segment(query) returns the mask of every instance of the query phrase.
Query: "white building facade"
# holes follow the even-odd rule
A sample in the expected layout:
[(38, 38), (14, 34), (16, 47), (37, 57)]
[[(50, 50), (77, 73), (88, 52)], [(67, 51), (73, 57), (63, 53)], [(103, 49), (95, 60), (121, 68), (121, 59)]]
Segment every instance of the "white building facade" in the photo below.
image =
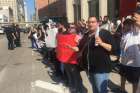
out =
[(14, 21), (13, 19), (14, 22), (19, 22), (24, 20), (24, 14), (25, 16), (24, 9), (24, 4), (23, 0), (0, 0), (0, 6), (6, 6), (10, 7), (13, 11), (13, 15), (14, 19), (13, 17)]
[(13, 22), (13, 10), (8, 6), (1, 6), (0, 9), (0, 22)]

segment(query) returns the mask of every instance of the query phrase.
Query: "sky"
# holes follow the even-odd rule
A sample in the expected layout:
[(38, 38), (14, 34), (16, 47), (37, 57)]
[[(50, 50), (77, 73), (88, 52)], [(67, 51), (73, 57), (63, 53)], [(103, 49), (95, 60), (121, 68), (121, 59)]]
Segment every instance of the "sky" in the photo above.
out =
[(25, 0), (27, 4), (27, 10), (28, 14), (27, 12), (28, 16), (28, 19), (31, 20), (31, 16), (35, 13), (34, 2), (34, 0)]

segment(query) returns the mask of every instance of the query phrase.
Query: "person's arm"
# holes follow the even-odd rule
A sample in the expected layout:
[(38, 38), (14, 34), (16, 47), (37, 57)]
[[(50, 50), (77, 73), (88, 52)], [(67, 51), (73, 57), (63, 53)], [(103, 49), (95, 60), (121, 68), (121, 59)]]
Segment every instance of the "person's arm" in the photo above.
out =
[(28, 35), (28, 39), (31, 35), (31, 31), (33, 30), (30, 29)]
[(19, 35), (16, 29), (16, 33), (15, 31), (17, 37), (19, 37)]
[(96, 38), (96, 44), (97, 44), (104, 48), (105, 49), (110, 52), (112, 49), (112, 45), (110, 44), (108, 44), (102, 41), (102, 40), (99, 36), (97, 37)]
[(79, 48), (78, 47), (74, 47), (70, 45), (68, 45), (66, 46), (76, 52), (80, 51), (79, 50)]
[(45, 32), (45, 30), (43, 26), (41, 26), (41, 29), (44, 34)]
[(110, 52), (112, 50), (112, 46), (113, 45), (109, 44), (103, 42), (99, 45), (101, 46), (105, 49)]
[(39, 34), (38, 39), (40, 39), (42, 35), (42, 34), (41, 30), (38, 30)]
[(16, 39), (16, 37), (13, 32), (12, 35), (14, 39), (15, 41)]
[[(80, 51), (78, 50), (80, 49), (76, 46), (74, 47), (68, 44), (67, 47), (71, 49), (76, 52)], [(79, 35), (78, 34), (75, 38), (75, 42), (78, 43), (79, 43), (80, 39), (81, 39)]]

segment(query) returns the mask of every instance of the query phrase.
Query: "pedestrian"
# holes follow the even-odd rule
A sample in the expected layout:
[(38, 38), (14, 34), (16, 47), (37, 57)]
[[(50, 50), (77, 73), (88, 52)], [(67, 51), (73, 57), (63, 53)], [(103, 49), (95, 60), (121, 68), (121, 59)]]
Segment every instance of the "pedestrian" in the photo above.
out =
[(50, 23), (50, 27), (51, 28), (47, 29), (46, 34), (47, 32), (47, 36), (45, 38), (45, 42), (47, 49), (48, 54), (47, 52), (48, 57), (47, 58), (49, 67), (48, 65), (48, 72), (51, 76), (55, 76), (59, 77), (60, 75), (60, 66), (58, 65), (60, 65), (57, 61), (56, 57), (56, 53), (55, 50), (57, 45), (56, 38), (58, 31), (58, 27), (57, 29), (56, 24), (52, 23)]
[(72, 23), (68, 25), (70, 26), (64, 30), (66, 31), (60, 31), (62, 32), (57, 35), (57, 47), (56, 49), (57, 53), (57, 57), (59, 61), (63, 64), (64, 64), (64, 69), (66, 72), (66, 74), (68, 78), (68, 85), (71, 92), (72, 93), (84, 93), (82, 84), (82, 80), (81, 78), (79, 69), (77, 65), (78, 64), (77, 61), (77, 54), (78, 48), (77, 46), (80, 38), (79, 37), (76, 32), (76, 28), (75, 24)]
[[(134, 18), (136, 22), (137, 25), (140, 26), (140, 0), (137, 0), (137, 4), (138, 4), (137, 8), (134, 14)], [(140, 77), (139, 79), (139, 85), (138, 83), (137, 93), (140, 93)]]
[[(140, 61), (138, 56), (140, 55), (139, 52), (140, 51), (136, 49), (138, 48), (133, 46), (137, 45), (136, 46), (138, 45), (139, 47), (139, 31), (140, 27), (139, 29), (140, 23), (140, 7), (136, 7), (138, 8), (134, 11), (133, 20), (129, 19), (125, 20), (125, 22), (123, 24), (123, 31), (124, 35), (123, 33), (122, 44), (120, 45), (123, 45), (121, 51), (122, 49), (122, 56), (121, 54), (122, 58), (121, 57), (122, 61), (121, 61), (123, 65), (122, 65), (121, 69), (121, 73), (119, 73), (122, 75), (121, 80), (121, 87), (124, 92), (125, 88), (125, 83), (126, 79), (130, 82), (132, 83), (133, 87), (133, 93), (136, 93), (137, 86), (138, 84), (138, 80), (140, 76), (140, 68), (139, 70), (140, 66), (139, 65)], [(130, 58), (132, 58), (131, 61), (131, 65), (130, 63), (129, 65), (130, 61), (128, 57), (131, 56)], [(129, 72), (132, 74), (130, 75), (127, 73), (125, 72)], [(132, 53), (128, 52), (130, 51), (134, 51)], [(130, 38), (127, 40), (125, 39)], [(125, 73), (125, 75), (123, 74), (122, 73)], [(131, 48), (130, 46), (131, 44)], [(124, 48), (125, 47), (127, 48)]]
[(6, 35), (8, 42), (8, 49), (10, 50), (14, 50), (15, 46), (14, 45), (14, 41), (16, 38), (15, 33), (14, 35), (14, 30), (12, 26), (13, 25), (9, 25), (5, 27), (4, 26), (4, 31), (6, 34)]
[(111, 21), (110, 21), (108, 16), (104, 16), (102, 23), (102, 25), (99, 24), (101, 29), (105, 29), (111, 32), (112, 28), (111, 30), (112, 24), (111, 26)]
[(84, 23), (80, 21), (79, 21), (76, 26), (77, 30), (77, 33), (82, 37), (85, 32), (86, 31), (87, 31), (86, 25), (85, 21)]
[(38, 48), (37, 50), (40, 52), (41, 52), (41, 48), (43, 47), (43, 43), (45, 40), (43, 30), (42, 28), (44, 27), (42, 25), (38, 25), (37, 29), (35, 30), (37, 30), (37, 34), (35, 35), (37, 35), (36, 40), (35, 38)]
[(31, 26), (30, 29), (29, 34), (28, 32), (28, 37), (31, 41), (31, 48), (33, 49), (37, 49), (38, 47), (37, 42), (36, 44), (37, 35), (37, 31), (35, 27)]
[(121, 85), (122, 91), (125, 91), (125, 81), (128, 80), (131, 84), (132, 82), (133, 88), (133, 93), (136, 93), (137, 88), (139, 79), (140, 77), (140, 33), (139, 29), (140, 29), (137, 25), (136, 27), (135, 21), (134, 21), (131, 19), (126, 19), (123, 24), (123, 34), (121, 42), (121, 67), (120, 71), (121, 77)]
[(140, 0), (137, 0), (136, 6), (139, 7), (140, 7)]
[(109, 74), (111, 71), (111, 64), (110, 55), (111, 51), (115, 49), (114, 41), (110, 32), (106, 30), (102, 29), (99, 28), (99, 25), (97, 20), (96, 17), (89, 17), (88, 22), (88, 32), (86, 32), (84, 36), (80, 42), (79, 45), (79, 59), (78, 57), (80, 67), (84, 70), (86, 70), (89, 77), (91, 83), (93, 87), (93, 93), (107, 93), (108, 82), (109, 78)]
[(20, 47), (21, 45), (20, 32), (21, 30), (18, 24), (15, 26), (16, 34), (16, 44), (15, 42), (16, 46), (16, 47)]
[(15, 23), (12, 23), (11, 27), (12, 31), (13, 29), (14, 35), (16, 38), (14, 41), (14, 46), (16, 49), (17, 45), (17, 39), (18, 35), (17, 37), (16, 25)]

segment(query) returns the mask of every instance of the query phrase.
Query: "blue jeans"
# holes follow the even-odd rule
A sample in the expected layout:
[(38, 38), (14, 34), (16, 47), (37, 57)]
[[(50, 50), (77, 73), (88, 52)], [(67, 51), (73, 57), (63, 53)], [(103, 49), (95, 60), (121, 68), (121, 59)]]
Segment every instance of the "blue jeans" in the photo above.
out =
[(108, 85), (109, 75), (109, 73), (90, 73), (90, 81), (92, 85), (93, 89), (93, 93), (108, 93), (107, 89)]
[(38, 46), (35, 39), (31, 39), (32, 48), (36, 48), (37, 50)]

